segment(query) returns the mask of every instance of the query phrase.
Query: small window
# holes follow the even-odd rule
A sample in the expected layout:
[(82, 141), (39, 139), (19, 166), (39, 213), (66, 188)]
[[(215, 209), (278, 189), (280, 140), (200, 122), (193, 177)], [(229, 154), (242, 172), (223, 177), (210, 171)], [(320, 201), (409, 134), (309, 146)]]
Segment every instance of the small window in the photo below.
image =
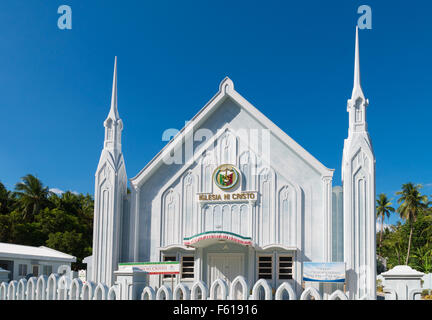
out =
[(271, 256), (259, 256), (258, 259), (258, 279), (272, 279), (273, 261), (273, 257)]
[[(176, 256), (164, 256), (163, 259), (164, 262), (173, 261), (177, 261), (177, 260)], [(164, 274), (163, 276), (164, 280), (166, 278), (175, 278), (176, 275), (174, 274)]]
[(52, 272), (52, 266), (50, 265), (44, 265), (43, 268), (43, 275), (45, 275), (49, 276)]
[(181, 277), (183, 279), (193, 279), (194, 277), (194, 257), (192, 256), (184, 256), (183, 258), (182, 256)]
[(32, 272), (33, 276), (38, 277), (39, 275), (39, 265), (33, 265), (32, 268)]
[(360, 109), (356, 109), (355, 116), (356, 114), (356, 122), (361, 122), (362, 118), (362, 110)]
[(293, 257), (291, 256), (279, 256), (278, 263), (278, 277), (280, 280), (291, 279), (293, 278)]
[(25, 264), (19, 264), (19, 276), (26, 276), (27, 274), (27, 265)]

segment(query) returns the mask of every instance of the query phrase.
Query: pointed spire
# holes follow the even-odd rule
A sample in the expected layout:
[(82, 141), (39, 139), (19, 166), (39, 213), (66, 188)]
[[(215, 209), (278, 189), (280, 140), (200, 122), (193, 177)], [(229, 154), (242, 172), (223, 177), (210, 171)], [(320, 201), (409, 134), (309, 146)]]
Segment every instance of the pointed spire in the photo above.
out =
[(120, 119), (117, 107), (117, 56), (115, 56), (114, 69), (113, 80), (112, 95), (111, 102), (111, 106), (110, 111), (108, 117), (110, 117), (114, 120)]
[(364, 101), (364, 95), (361, 86), (360, 68), (359, 45), (359, 40), (358, 31), (359, 29), (357, 25), (356, 29), (356, 33), (355, 52), (355, 56), (354, 77), (354, 84), (352, 94), (352, 98), (350, 99), (356, 99), (359, 97), (363, 98)]

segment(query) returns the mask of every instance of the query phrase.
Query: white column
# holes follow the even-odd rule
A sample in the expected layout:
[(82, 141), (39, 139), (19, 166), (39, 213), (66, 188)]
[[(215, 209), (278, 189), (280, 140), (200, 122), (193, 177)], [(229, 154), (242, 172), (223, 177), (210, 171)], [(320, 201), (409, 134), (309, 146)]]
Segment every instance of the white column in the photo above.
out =
[(332, 252), (332, 193), (332, 176), (325, 176), (321, 178), (323, 182), (323, 186), (324, 220), (323, 229), (324, 239), (324, 260), (327, 262), (331, 262)]
[(140, 195), (141, 191), (139, 187), (137, 185), (136, 190), (135, 202), (134, 213), (134, 261), (139, 261), (139, 227), (140, 223), (139, 219), (140, 211)]

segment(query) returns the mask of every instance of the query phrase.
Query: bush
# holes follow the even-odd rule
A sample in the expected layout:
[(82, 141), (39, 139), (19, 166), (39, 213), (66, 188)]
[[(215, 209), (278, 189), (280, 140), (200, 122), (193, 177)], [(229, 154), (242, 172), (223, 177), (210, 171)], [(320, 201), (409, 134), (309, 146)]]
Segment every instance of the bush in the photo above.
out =
[(432, 295), (431, 290), (425, 289), (423, 290), (422, 291), (421, 295), (423, 299), (427, 299), (424, 297), (430, 296), (431, 293)]
[(383, 288), (382, 281), (381, 279), (377, 279), (376, 283), (377, 287), (377, 291), (382, 293), (383, 292)]

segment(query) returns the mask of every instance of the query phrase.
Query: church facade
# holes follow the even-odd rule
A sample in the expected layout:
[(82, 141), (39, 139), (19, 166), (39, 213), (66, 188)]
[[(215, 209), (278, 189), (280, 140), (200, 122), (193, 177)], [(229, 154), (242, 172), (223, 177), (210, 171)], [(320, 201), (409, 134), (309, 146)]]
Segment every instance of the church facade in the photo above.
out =
[(220, 277), (230, 283), (237, 275), (243, 275), (250, 285), (263, 277), (274, 289), (284, 282), (289, 282), (298, 295), (302, 291), (302, 262), (346, 262), (346, 289), (351, 299), (375, 298), (375, 158), (367, 129), (366, 112), (368, 101), (364, 96), (360, 82), (358, 31), (357, 29), (355, 52), (354, 89), (347, 105), (349, 116), (348, 136), (344, 145), (342, 164), (342, 187), (332, 185), (334, 170), (326, 167), (297, 143), (236, 91), (233, 82), (227, 77), (220, 83), (218, 92), (195, 116), (138, 174), (129, 180), (130, 193), (127, 192), (128, 181), (121, 147), (123, 124), (117, 109), (117, 59), (115, 63), (111, 107), (104, 124), (105, 132), (104, 146), (95, 176), (95, 205), (92, 266), (91, 280), (113, 285), (114, 275), (120, 262), (151, 262), (180, 261), (180, 273), (173, 278), (169, 275), (148, 276), (152, 287), (181, 282), (188, 285), (199, 279), (209, 284)]

